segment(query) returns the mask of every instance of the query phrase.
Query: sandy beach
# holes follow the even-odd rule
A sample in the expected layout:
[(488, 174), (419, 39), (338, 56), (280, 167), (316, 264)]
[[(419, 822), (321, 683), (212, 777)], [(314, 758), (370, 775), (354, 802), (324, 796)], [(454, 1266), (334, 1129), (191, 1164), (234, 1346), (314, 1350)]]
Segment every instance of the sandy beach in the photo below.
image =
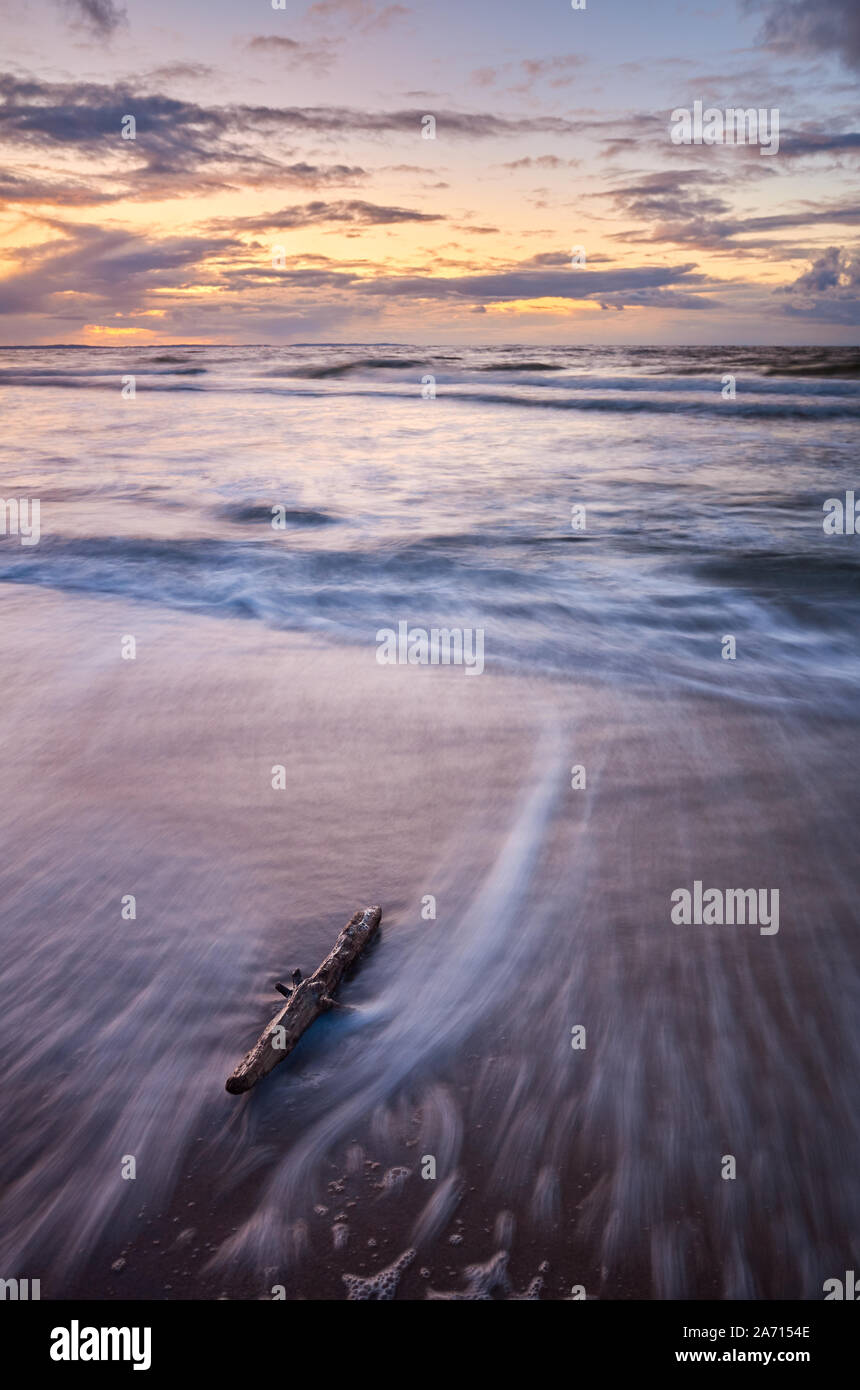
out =
[[(367, 1280), (410, 1251), (397, 1296), (463, 1295), (466, 1266), (484, 1265), (489, 1288), (562, 1299), (578, 1283), (593, 1297), (810, 1295), (825, 1270), (845, 1259), (854, 1203), (846, 1158), (859, 1138), (852, 1105), (850, 881), (838, 869), (851, 818), (826, 790), (841, 774), (833, 725), (799, 729), (791, 709), (761, 714), (704, 696), (649, 698), (593, 685), (448, 669), (379, 666), (367, 649), (105, 599), (3, 590), (5, 690), (2, 794), (15, 813), (2, 868), (7, 960), (0, 1028), (14, 1113), (4, 1132), (4, 1259), (41, 1275), (43, 1296), (190, 1298), (344, 1297), (344, 1275)], [(297, 965), (310, 973), (356, 906), (382, 904), (383, 933), (343, 992), (356, 1011), (318, 1021), (289, 1060), (248, 1097), (227, 1096), (224, 1079), (278, 1005), (272, 984)], [(748, 926), (670, 926), (669, 893), (696, 880), (779, 885), (783, 912), (776, 936)], [(723, 1154), (737, 1155), (738, 1182), (720, 1182)], [(571, 789), (571, 765), (587, 767), (587, 788)], [(273, 766), (286, 768), (286, 791), (271, 788)], [(573, 1051), (570, 1031), (586, 1026), (587, 1047)], [(818, 853), (808, 855), (809, 814), (814, 811)], [(436, 1158), (436, 1180), (421, 1180), (424, 1156)], [(136, 660), (119, 655), (126, 636), (136, 637)], [(135, 920), (123, 920), (122, 899), (135, 895)], [(426, 894), (435, 897), (436, 919), (421, 918)]]

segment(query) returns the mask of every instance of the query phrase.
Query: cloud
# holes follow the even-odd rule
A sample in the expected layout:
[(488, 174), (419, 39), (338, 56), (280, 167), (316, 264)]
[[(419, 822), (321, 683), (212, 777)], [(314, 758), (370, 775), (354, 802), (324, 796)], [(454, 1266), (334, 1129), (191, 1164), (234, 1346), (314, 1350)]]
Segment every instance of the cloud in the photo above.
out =
[(860, 133), (855, 132), (833, 133), (811, 131), (782, 134), (780, 140), (780, 157), (785, 158), (827, 154), (840, 155), (854, 153), (860, 154)]
[(84, 181), (72, 179), (57, 180), (36, 176), (23, 176), (10, 170), (0, 169), (0, 202), (13, 206), (33, 205), (44, 206), (88, 207), (116, 202), (122, 195), (118, 193), (102, 192)]
[(209, 64), (185, 62), (171, 62), (150, 70), (146, 75), (148, 81), (159, 84), (181, 81), (195, 81), (207, 79), (214, 75), (215, 70)]
[(429, 214), (409, 209), (378, 205), (359, 200), (331, 202), (316, 201), (301, 206), (285, 207), (278, 212), (237, 219), (218, 219), (217, 225), (223, 227), (229, 226), (238, 230), (261, 230), (277, 228), (285, 230), (328, 223), (346, 223), (365, 226), (446, 221), (442, 214)]
[(860, 255), (857, 248), (852, 252), (832, 245), (811, 263), (810, 268), (789, 285), (781, 288), (779, 293), (792, 296), (791, 301), (785, 304), (784, 309), (789, 315), (825, 322), (855, 326), (860, 322)]
[(309, 44), (286, 36), (272, 35), (259, 35), (246, 41), (245, 46), (248, 51), (260, 55), (276, 58), (281, 66), (285, 66), (289, 70), (310, 69), (318, 75), (327, 74), (337, 58), (341, 40), (322, 38)]
[(88, 29), (95, 35), (105, 38), (111, 36), (128, 21), (126, 12), (110, 0), (55, 0), (67, 13), (71, 22), (79, 24)]
[(735, 212), (721, 193), (733, 185), (728, 173), (689, 168), (645, 175), (631, 183), (594, 196), (611, 199), (625, 218), (651, 225), (644, 235), (628, 229), (616, 235), (627, 241), (645, 241), (695, 246), (699, 248), (732, 251), (770, 246), (775, 244), (760, 234), (783, 230), (835, 224), (856, 225), (860, 220), (860, 203), (856, 199), (840, 203), (806, 202), (795, 211), (765, 216), (742, 216)]
[(832, 291), (860, 287), (860, 259), (853, 257), (842, 248), (831, 245), (812, 265), (808, 271), (803, 274), (792, 284), (784, 288), (786, 292), (807, 291), (822, 294)]
[(574, 75), (586, 62), (585, 58), (577, 53), (566, 55), (556, 55), (539, 59), (524, 59), (520, 61), (520, 67), (526, 78), (525, 86), (529, 87), (537, 80), (545, 81), (552, 89), (568, 85), (574, 80)]
[(536, 168), (553, 170), (562, 168), (579, 166), (580, 161), (575, 159), (562, 159), (552, 155), (543, 155), (535, 157), (528, 156), (501, 164), (502, 168), (512, 170)]
[(338, 165), (314, 165), (303, 161), (294, 164), (282, 165), (276, 182), (314, 188), (325, 186), (358, 184), (365, 181), (369, 174), (360, 166)]
[[(0, 169), (5, 164), (3, 191), (9, 201), (20, 206), (101, 206), (123, 202), (157, 201), (253, 189), (355, 187), (367, 181), (370, 173), (360, 165), (296, 158), (308, 138), (341, 143), (352, 138), (410, 137), (417, 145), (426, 109), (367, 111), (335, 106), (286, 107), (239, 105), (208, 105), (151, 89), (143, 77), (109, 84), (80, 81), (46, 81), (0, 72)], [(572, 135), (579, 123), (555, 117), (503, 117), (495, 113), (437, 110), (438, 139), (494, 140), (537, 134)], [(120, 138), (125, 116), (136, 117), (136, 140)], [(196, 78), (198, 70), (192, 65), (182, 75)]]
[(559, 54), (543, 58), (521, 59), (504, 63), (499, 67), (483, 66), (472, 71), (469, 79), (472, 85), (484, 88), (492, 87), (505, 78), (510, 83), (513, 78), (520, 79), (513, 85), (509, 85), (508, 90), (513, 93), (531, 95), (534, 84), (539, 82), (546, 86), (556, 89), (568, 86), (574, 81), (577, 74), (588, 60), (580, 54)]
[[(171, 144), (175, 153), (192, 144), (195, 154), (213, 155), (217, 140), (231, 135), (248, 142), (253, 135), (270, 133), (327, 135), (345, 138), (351, 134), (382, 135), (397, 133), (419, 136), (425, 108), (377, 111), (335, 106), (297, 107), (234, 105), (204, 107), (196, 103), (145, 91), (131, 83), (43, 82), (0, 73), (0, 131), (36, 142), (85, 146), (118, 134), (123, 114), (137, 111), (138, 123), (154, 139)], [(539, 134), (576, 135), (585, 123), (549, 116), (506, 118), (490, 112), (468, 112), (440, 109), (434, 112), (438, 138), (455, 137), (486, 139)]]
[[(133, 84), (45, 83), (0, 74), (0, 145), (18, 156), (27, 151), (31, 167), (56, 151), (73, 150), (81, 162), (75, 178), (70, 180), (65, 164), (54, 185), (42, 174), (16, 186), (22, 201), (33, 201), (38, 186), (44, 189), (46, 201), (80, 204), (177, 197), (250, 187), (319, 187), (363, 182), (368, 175), (361, 166), (293, 161), (279, 157), (267, 135), (280, 124), (280, 112), (271, 108), (213, 107), (145, 91)], [(125, 115), (133, 114), (137, 123), (136, 141), (124, 141), (120, 134)], [(10, 177), (21, 179), (21, 171), (9, 163)]]
[(248, 49), (279, 53), (298, 54), (305, 45), (299, 41), (283, 36), (265, 35), (267, 36), (256, 36), (249, 40), (246, 45)]
[(860, 225), (860, 202), (824, 205), (820, 201), (815, 203), (806, 203), (798, 212), (742, 219), (740, 225), (743, 231), (771, 230), (787, 228), (803, 228), (818, 225), (835, 225), (839, 224)]
[[(427, 113), (424, 108), (376, 112), (348, 108), (324, 107), (242, 108), (260, 121), (292, 131), (335, 135), (341, 137), (356, 133), (374, 135), (397, 133), (411, 135), (421, 131), (423, 118)], [(437, 140), (450, 136), (471, 139), (494, 139), (537, 134), (576, 135), (582, 127), (582, 123), (559, 117), (534, 117), (506, 118), (489, 112), (468, 112), (440, 109), (432, 112), (436, 120)]]
[(207, 262), (245, 250), (238, 240), (231, 237), (173, 237), (154, 240), (122, 230), (79, 224), (67, 227), (46, 218), (46, 224), (62, 234), (58, 239), (17, 252), (23, 268), (0, 282), (0, 314), (40, 312), (46, 314), (66, 313), (72, 306), (83, 315), (139, 309), (154, 290), (175, 289), (207, 280)]
[(773, 0), (743, 0), (746, 11), (763, 12), (763, 21), (758, 40), (775, 53), (808, 57), (834, 56), (847, 68), (860, 70), (860, 7), (855, 0)]
[[(691, 263), (675, 267), (637, 267), (614, 270), (593, 271), (584, 269), (535, 270), (530, 268), (516, 268), (505, 271), (444, 278), (429, 276), (385, 276), (359, 281), (357, 286), (363, 293), (403, 298), (430, 300), (451, 300), (487, 304), (518, 300), (565, 299), (574, 301), (593, 300), (615, 304), (644, 302), (653, 291), (675, 285), (693, 288), (705, 279), (694, 272), (695, 266)], [(705, 302), (694, 294), (684, 308)]]
[[(115, 321), (133, 327), (136, 321), (176, 324), (177, 315), (197, 311), (196, 331), (205, 333), (214, 306), (222, 306), (244, 335), (248, 321), (272, 316), (279, 301), (287, 296), (290, 312), (321, 311), (339, 304), (345, 313), (413, 312), (417, 301), (449, 314), (452, 308), (475, 309), (516, 300), (590, 301), (614, 309), (637, 306), (710, 309), (715, 302), (702, 293), (708, 284), (692, 265), (583, 270), (525, 262), (503, 271), (455, 275), (390, 275), (381, 267), (358, 261), (349, 266), (317, 256), (295, 256), (285, 268), (273, 267), (270, 245), (243, 243), (241, 233), (278, 226), (311, 227), (330, 221), (372, 226), (409, 215), (408, 210), (382, 208), (360, 203), (304, 205), (269, 217), (249, 218), (235, 226), (212, 223), (203, 234), (156, 238), (119, 229), (41, 219), (53, 236), (18, 251), (19, 268), (0, 283), (0, 314), (84, 323)], [(203, 289), (211, 292), (192, 299), (189, 292)]]
[(622, 235), (631, 240), (642, 239), (694, 244), (698, 246), (718, 246), (738, 230), (739, 223), (730, 217), (731, 205), (715, 193), (698, 190), (725, 181), (722, 175), (693, 168), (667, 171), (646, 175), (633, 182), (596, 196), (611, 199), (626, 219), (639, 223), (652, 224), (647, 237), (638, 238), (627, 231)]
[[(211, 106), (149, 90), (139, 79), (109, 85), (90, 82), (47, 82), (8, 73), (0, 74), (0, 155), (5, 156), (11, 180), (22, 179), (24, 157), (32, 170), (57, 154), (72, 150), (79, 158), (79, 168), (71, 176), (65, 156), (54, 185), (43, 171), (15, 187), (22, 201), (34, 201), (39, 185), (48, 200), (79, 205), (131, 200), (157, 200), (247, 188), (356, 184), (368, 175), (357, 165), (311, 163), (297, 159), (287, 142), (316, 136), (341, 142), (352, 137), (420, 136), (425, 109), (368, 111), (336, 106), (282, 107), (239, 105)], [(580, 124), (558, 117), (505, 118), (494, 113), (439, 110), (435, 113), (438, 139), (501, 139), (536, 134), (573, 135)], [(121, 139), (123, 120), (130, 113), (138, 125), (134, 142)]]
[(370, 0), (320, 0), (308, 9), (306, 18), (312, 22), (347, 25), (352, 32), (371, 33), (387, 29), (395, 22), (408, 16), (411, 12), (408, 8), (398, 3), (387, 4), (379, 8)]
[(136, 199), (180, 197), (193, 192), (205, 193), (237, 187), (243, 176), (249, 185), (305, 188), (310, 191), (326, 187), (358, 186), (367, 180), (369, 173), (359, 166), (319, 166), (301, 162), (290, 165), (265, 166), (255, 172), (249, 166), (229, 180), (200, 177), (193, 185), (182, 183), (177, 169), (177, 178), (168, 185), (160, 183), (160, 171), (156, 165), (151, 168), (152, 178), (136, 184), (133, 180), (120, 184), (110, 192), (104, 185), (104, 181), (88, 182), (82, 179), (50, 179), (42, 177), (24, 177), (12, 171), (0, 169), (0, 199), (12, 206), (19, 205), (70, 207), (89, 207), (113, 204)]

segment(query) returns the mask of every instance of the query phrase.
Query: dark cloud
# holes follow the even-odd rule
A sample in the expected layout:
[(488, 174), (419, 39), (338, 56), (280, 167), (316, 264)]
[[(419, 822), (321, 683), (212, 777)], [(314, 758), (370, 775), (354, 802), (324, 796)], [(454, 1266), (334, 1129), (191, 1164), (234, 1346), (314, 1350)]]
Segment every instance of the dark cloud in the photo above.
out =
[(508, 170), (528, 169), (535, 168), (555, 170), (561, 168), (577, 166), (581, 161), (574, 159), (562, 159), (553, 155), (543, 155), (534, 157), (528, 156), (516, 160), (503, 163), (501, 167)]
[(837, 324), (860, 326), (860, 255), (857, 248), (852, 252), (832, 245), (825, 250), (798, 279), (778, 292), (791, 297), (783, 308), (790, 316)]
[[(84, 82), (43, 82), (7, 74), (0, 75), (0, 140), (28, 151), (34, 157), (61, 147), (72, 148), (90, 163), (100, 159), (109, 163), (109, 172), (87, 174), (96, 202), (108, 201), (115, 195), (132, 199), (172, 197), (227, 189), (312, 183), (315, 166), (320, 184), (334, 183), (346, 165), (314, 166), (290, 162), (283, 140), (310, 135), (343, 140), (354, 134), (385, 136), (401, 134), (419, 138), (424, 109), (375, 112), (336, 107), (209, 106), (145, 90), (132, 83), (108, 85)], [(504, 118), (494, 113), (435, 111), (438, 138), (494, 139), (529, 134), (572, 134), (578, 123), (555, 117)], [(123, 118), (133, 114), (138, 131), (135, 142), (120, 139)], [(359, 172), (350, 169), (345, 181), (354, 182)]]
[(109, 37), (119, 28), (127, 22), (127, 13), (111, 0), (56, 0), (72, 22), (82, 25), (101, 38)]
[[(537, 254), (520, 263), (520, 269), (555, 267), (571, 267), (571, 249), (563, 251), (546, 252)], [(600, 254), (588, 254), (587, 259), (588, 265), (592, 267), (596, 264), (610, 263), (613, 258)], [(545, 231), (544, 235), (552, 235)]]
[(353, 133), (384, 135), (394, 133), (412, 135), (420, 132), (425, 114), (432, 114), (436, 121), (437, 141), (449, 137), (473, 139), (505, 138), (538, 134), (573, 135), (579, 132), (584, 123), (550, 116), (509, 118), (486, 112), (461, 112), (444, 109), (428, 112), (423, 108), (383, 112), (361, 111), (351, 108), (329, 107), (241, 108), (262, 126), (281, 127), (286, 130), (343, 137)]
[(123, 195), (114, 193), (101, 193), (82, 180), (53, 180), (37, 176), (22, 176), (10, 170), (0, 169), (0, 202), (13, 206), (31, 205), (40, 206), (52, 205), (70, 207), (88, 207), (115, 202)]
[[(735, 182), (773, 178), (788, 160), (814, 156), (829, 157), (834, 160), (844, 157), (856, 157), (860, 151), (860, 136), (856, 131), (833, 129), (840, 121), (827, 126), (811, 120), (791, 129), (784, 121), (789, 98), (784, 98), (780, 125), (778, 158), (761, 159), (757, 146), (711, 146), (699, 154), (710, 168), (721, 164)], [(667, 119), (643, 111), (622, 119), (582, 121), (580, 135), (596, 137), (606, 159), (636, 158), (641, 166), (645, 159), (656, 160), (666, 153)], [(696, 146), (677, 146), (670, 153), (670, 157), (687, 162), (696, 158)], [(763, 76), (758, 90), (770, 89)], [(712, 104), (722, 108), (722, 99), (714, 97)], [(701, 91), (709, 79), (701, 79)]]
[[(279, 123), (277, 109), (208, 106), (144, 91), (131, 84), (44, 83), (0, 74), (0, 141), (6, 148), (31, 152), (31, 163), (58, 148), (69, 147), (81, 156), (82, 174), (73, 182), (61, 177), (54, 187), (41, 177), (19, 188), (22, 201), (33, 201), (37, 186), (44, 186), (50, 201), (93, 205), (125, 199), (159, 199), (251, 187), (324, 187), (361, 183), (368, 175), (360, 166), (292, 161), (273, 151), (269, 136)], [(135, 141), (121, 139), (123, 118), (133, 114), (137, 125)]]
[(334, 202), (314, 201), (301, 206), (286, 207), (277, 212), (236, 219), (219, 219), (216, 225), (241, 230), (291, 229), (328, 223), (345, 223), (369, 226), (421, 222), (436, 222), (446, 220), (442, 214), (429, 214), (409, 209), (377, 205), (359, 199)]
[(860, 284), (860, 259), (847, 253), (843, 248), (833, 246), (826, 249), (820, 257), (814, 261), (810, 269), (789, 286), (785, 288), (785, 292), (810, 292), (820, 294), (846, 289), (856, 289)]
[(314, 187), (357, 184), (367, 179), (369, 173), (360, 166), (338, 165), (314, 165), (303, 162), (281, 166), (281, 181), (299, 186)]
[(269, 259), (271, 252), (267, 246), (265, 263), (245, 265), (226, 270), (219, 276), (219, 288), (236, 293), (240, 293), (262, 287), (270, 294), (273, 288), (312, 292), (316, 298), (321, 290), (350, 291), (357, 279), (354, 274), (341, 271), (330, 271), (320, 268), (298, 266), (272, 267)]
[(788, 0), (743, 0), (744, 8), (754, 13), (761, 12), (764, 18), (758, 40), (775, 53), (808, 57), (834, 56), (850, 69), (860, 69), (860, 6), (856, 0)]
[(717, 246), (736, 233), (739, 224), (729, 216), (731, 208), (728, 202), (710, 189), (724, 180), (715, 172), (704, 172), (694, 168), (668, 171), (644, 176), (633, 182), (596, 196), (609, 198), (621, 214), (637, 223), (651, 224), (647, 234), (638, 239), (692, 244), (698, 246)]
[(17, 252), (23, 267), (0, 282), (0, 313), (40, 312), (48, 315), (67, 311), (71, 296), (85, 314), (123, 312), (143, 307), (156, 290), (175, 290), (206, 282), (211, 276), (207, 263), (244, 250), (239, 240), (228, 237), (175, 237), (153, 240), (123, 231), (88, 225), (63, 226), (52, 219), (45, 224), (62, 234), (55, 240)]
[(291, 54), (298, 54), (304, 46), (301, 42), (285, 36), (264, 35), (266, 36), (256, 36), (249, 40), (246, 46), (251, 50), (259, 50)]
[(645, 241), (694, 246), (704, 249), (733, 251), (770, 245), (761, 237), (763, 233), (831, 224), (856, 225), (860, 219), (860, 203), (853, 201), (832, 204), (806, 203), (793, 212), (757, 217), (739, 216), (719, 191), (731, 186), (729, 175), (721, 172), (689, 168), (654, 173), (596, 196), (611, 199), (620, 213), (638, 223), (648, 224), (648, 230), (640, 233), (627, 230), (616, 235), (628, 241)]
[[(251, 228), (269, 229), (269, 218), (260, 218), (224, 232), (212, 225), (205, 236), (173, 236), (158, 240), (121, 230), (42, 219), (50, 237), (19, 251), (20, 268), (0, 284), (0, 313), (8, 315), (34, 314), (53, 319), (80, 317), (81, 323), (120, 318), (126, 324), (157, 309), (160, 315), (174, 304), (188, 308), (187, 291), (207, 287), (219, 292), (202, 298), (203, 307), (230, 302), (231, 309), (252, 315), (272, 313), (279, 296), (288, 295), (291, 311), (301, 312), (308, 306), (324, 309), (327, 305), (362, 306), (381, 298), (390, 305), (424, 303), (472, 308), (519, 299), (591, 300), (613, 310), (637, 304), (680, 308), (713, 307), (705, 293), (708, 284), (692, 265), (584, 270), (526, 263), (499, 272), (456, 275), (390, 275), (361, 260), (348, 267), (316, 256), (295, 258), (284, 268), (273, 267), (270, 244), (246, 245), (237, 235)], [(278, 214), (279, 225), (313, 226), (325, 221), (358, 219), (359, 224), (374, 225), (404, 211), (363, 204), (312, 204)], [(142, 318), (144, 326), (157, 320)]]
[(719, 300), (710, 295), (698, 294), (689, 294), (659, 287), (630, 292), (626, 291), (595, 296), (602, 309), (622, 310), (628, 308), (676, 309), (691, 310), (713, 310), (722, 306)]
[[(538, 270), (517, 268), (501, 272), (444, 278), (425, 276), (379, 277), (358, 282), (356, 287), (366, 294), (430, 300), (456, 300), (475, 303), (488, 303), (549, 298), (617, 303), (641, 302), (641, 296), (675, 285), (692, 288), (703, 282), (704, 277), (695, 273), (692, 263), (675, 267), (637, 267), (625, 269), (594, 271), (576, 268)], [(691, 303), (702, 304), (702, 300), (694, 295), (688, 297)]]
[[(0, 170), (0, 199), (11, 205), (22, 205), (70, 207), (93, 207), (142, 198), (180, 196), (192, 192), (209, 192), (238, 187), (242, 175), (229, 179), (200, 177), (192, 184), (180, 185), (178, 180), (162, 183), (160, 166), (152, 165), (149, 170), (150, 178), (108, 189), (105, 180), (101, 185), (83, 180), (52, 180), (41, 177), (23, 177), (10, 171)], [(273, 171), (267, 166), (252, 179), (250, 170), (245, 170), (245, 182), (265, 186), (290, 186), (312, 190), (328, 187), (356, 186), (365, 182), (369, 174), (359, 166), (316, 166), (302, 162), (291, 165), (280, 165)]]
[(804, 228), (819, 225), (860, 225), (860, 203), (826, 204), (819, 203), (807, 204), (798, 212), (743, 219), (740, 224), (743, 231), (751, 231)]
[(146, 79), (157, 84), (179, 81), (195, 81), (207, 79), (213, 75), (215, 70), (209, 65), (201, 63), (179, 62), (174, 62), (162, 65), (149, 71), (146, 75)]
[(780, 157), (804, 157), (814, 155), (838, 155), (854, 153), (860, 153), (860, 132), (833, 133), (809, 131), (802, 132), (789, 132), (780, 136)]

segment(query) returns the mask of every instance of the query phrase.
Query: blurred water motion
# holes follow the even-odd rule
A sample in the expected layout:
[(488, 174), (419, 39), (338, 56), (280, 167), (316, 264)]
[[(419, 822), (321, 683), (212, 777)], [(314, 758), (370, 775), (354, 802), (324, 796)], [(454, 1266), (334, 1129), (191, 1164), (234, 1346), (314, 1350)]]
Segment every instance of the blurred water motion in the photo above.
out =
[[(822, 502), (852, 487), (860, 400), (855, 355), (834, 349), (420, 350), (370, 349), (0, 350), (3, 493), (42, 499), (40, 544), (0, 538), (4, 828), (0, 1031), (4, 1060), (0, 1253), (6, 1276), (42, 1277), (42, 1296), (271, 1296), (344, 1296), (343, 1275), (370, 1276), (414, 1248), (398, 1275), (401, 1298), (470, 1287), (461, 1271), (509, 1253), (511, 1288), (523, 1291), (546, 1261), (541, 1297), (562, 1298), (578, 1283), (593, 1297), (820, 1297), (823, 1280), (855, 1266), (860, 1161), (856, 821), (857, 537), (823, 535)], [(224, 1095), (224, 1078), (278, 1005), (270, 984), (293, 964), (312, 971), (356, 906), (380, 901), (383, 937), (343, 992), (357, 1012), (321, 1020), (285, 1065), (243, 1101)], [(400, 622), (485, 629), (485, 673), (378, 666), (375, 631)], [(670, 893), (693, 885), (780, 890), (781, 928), (671, 926)], [(136, 400), (120, 399), (119, 376), (137, 373)], [(720, 398), (722, 373), (737, 373), (737, 400)], [(501, 1258), (485, 1274), (497, 1297), (505, 1287)], [(287, 793), (272, 792), (272, 765), (287, 767)], [(138, 641), (135, 663), (118, 658), (124, 633)], [(738, 660), (720, 659), (724, 634), (736, 636)], [(571, 790), (571, 766), (587, 768), (587, 789)], [(436, 376), (436, 400), (420, 399), (424, 374)], [(575, 504), (587, 506), (586, 531), (570, 527)], [(737, 1180), (720, 1178), (726, 1154), (737, 1158)], [(571, 1049), (573, 1026), (586, 1026), (587, 1048)], [(421, 1178), (422, 1156), (434, 1156), (436, 1180)], [(138, 900), (134, 921), (120, 916), (126, 894)]]

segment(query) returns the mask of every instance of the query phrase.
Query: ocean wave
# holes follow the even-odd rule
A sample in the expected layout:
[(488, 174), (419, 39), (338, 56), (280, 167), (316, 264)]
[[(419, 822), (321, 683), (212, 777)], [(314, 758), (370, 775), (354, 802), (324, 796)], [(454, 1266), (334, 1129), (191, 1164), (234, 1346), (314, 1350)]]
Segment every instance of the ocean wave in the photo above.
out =
[[(770, 398), (763, 396), (744, 399), (741, 392), (733, 401), (722, 400), (718, 389), (711, 388), (709, 397), (685, 399), (622, 388), (612, 395), (550, 394), (550, 386), (537, 393), (525, 393), (533, 383), (512, 384), (512, 390), (497, 391), (477, 389), (458, 383), (437, 382), (435, 400), (444, 407), (448, 405), (615, 415), (668, 415), (743, 420), (801, 421), (860, 420), (860, 398), (836, 391), (826, 398), (805, 396)], [(156, 380), (151, 376), (142, 383), (138, 380), (138, 394), (198, 393), (313, 400), (332, 400), (330, 392), (308, 388), (268, 388), (254, 383)], [(336, 392), (337, 400), (412, 401), (419, 397), (418, 383), (408, 389), (356, 388)], [(108, 380), (55, 379), (50, 382), (22, 378), (13, 384), (20, 386), (55, 386), (63, 389), (119, 391), (119, 377)], [(196, 369), (186, 375), (200, 376)]]
[(360, 358), (337, 363), (307, 366), (295, 365), (288, 368), (273, 368), (263, 374), (267, 376), (294, 376), (299, 378), (320, 379), (343, 377), (364, 370), (369, 371), (418, 368), (424, 366), (424, 360), (416, 358)]
[(536, 372), (556, 372), (565, 370), (565, 363), (552, 364), (540, 361), (535, 362), (525, 361), (496, 361), (477, 368), (483, 372), (511, 372), (515, 371)]
[[(615, 415), (669, 415), (781, 421), (860, 420), (860, 398), (835, 391), (829, 400), (798, 395), (787, 399), (744, 399), (741, 392), (733, 401), (722, 400), (718, 388), (711, 388), (711, 398), (671, 399), (668, 392), (652, 393), (627, 386), (618, 389), (616, 395), (550, 394), (557, 386), (542, 388), (539, 394), (524, 394), (531, 383), (505, 391), (482, 390), (458, 383), (437, 382), (435, 402), (463, 406), (494, 406), (554, 412), (573, 412)], [(160, 394), (198, 393), (314, 400), (332, 399), (332, 393), (309, 386), (300, 388), (262, 386), (255, 382), (194, 382), (154, 379), (150, 375), (141, 391)], [(366, 390), (355, 388), (336, 392), (337, 400), (414, 401), (419, 394), (418, 382), (409, 389), (376, 387)], [(55, 378), (50, 381), (22, 377), (13, 383), (19, 386), (50, 386), (80, 390), (117, 390), (119, 378), (112, 374), (112, 379)], [(187, 375), (201, 375), (203, 369), (195, 369)]]
[[(496, 535), (474, 547), (444, 537), (352, 548), (298, 548), (278, 541), (104, 537), (43, 538), (38, 547), (22, 548), (14, 537), (0, 542), (0, 582), (38, 585), (69, 593), (120, 597), (207, 616), (250, 619), (275, 628), (299, 630), (373, 648), (377, 631), (405, 619), (413, 625), (485, 629), (488, 663), (524, 670), (636, 682), (656, 664), (669, 677), (704, 687), (719, 681), (718, 634), (756, 632), (760, 658), (735, 678), (738, 696), (772, 678), (775, 661), (786, 681), (852, 670), (860, 620), (849, 604), (856, 590), (857, 565), (827, 557), (812, 562), (804, 549), (792, 554), (729, 553), (688, 543), (655, 545), (647, 538), (607, 538), (583, 548), (557, 544), (567, 537)], [(809, 583), (796, 580), (809, 570)]]
[[(486, 405), (539, 410), (615, 414), (658, 414), (727, 417), (781, 421), (860, 419), (860, 399), (825, 401), (804, 399), (747, 401), (738, 397), (730, 402), (723, 400), (716, 390), (712, 400), (669, 400), (655, 396), (581, 397), (566, 397), (504, 393), (459, 388), (446, 390), (437, 386), (435, 401), (463, 405)], [(368, 392), (351, 391), (343, 395), (367, 398), (414, 399), (415, 391), (376, 390)]]
[(276, 504), (248, 502), (227, 504), (216, 508), (216, 515), (235, 522), (265, 522), (270, 525), (275, 518), (275, 508), (278, 520), (283, 520), (286, 525), (304, 527), (315, 527), (336, 524), (337, 518), (326, 512), (311, 508), (283, 508)]
[[(176, 377), (193, 377), (206, 375), (210, 369), (200, 366), (191, 366), (167, 370), (157, 370), (133, 364), (115, 368), (89, 368), (76, 371), (68, 369), (0, 369), (0, 389), (5, 385), (12, 386), (111, 389), (120, 389), (123, 377), (129, 375), (139, 378), (164, 380)], [(158, 389), (172, 389), (167, 386)]]

